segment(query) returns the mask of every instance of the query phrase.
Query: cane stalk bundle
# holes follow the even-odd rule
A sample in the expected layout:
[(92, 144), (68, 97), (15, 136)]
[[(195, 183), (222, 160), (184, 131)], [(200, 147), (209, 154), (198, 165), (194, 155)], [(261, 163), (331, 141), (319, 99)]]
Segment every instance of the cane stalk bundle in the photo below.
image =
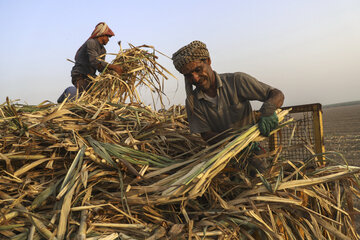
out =
[[(353, 200), (360, 197), (359, 168), (340, 163), (330, 166), (319, 166), (316, 155), (302, 161), (292, 162), (282, 157), (281, 148), (266, 158), (273, 163), (262, 172), (250, 171), (252, 142), (262, 140), (257, 125), (229, 133), (227, 137), (213, 146), (209, 146), (197, 135), (190, 134), (183, 106), (173, 106), (167, 110), (155, 111), (136, 100), (136, 86), (144, 84), (161, 93), (159, 71), (164, 71), (156, 62), (154, 53), (150, 54), (137, 47), (121, 51), (113, 62), (122, 65), (126, 72), (123, 77), (106, 71), (96, 79), (91, 89), (78, 100), (57, 105), (45, 102), (37, 106), (22, 105), (8, 100), (0, 106), (0, 187), (0, 236), (10, 239), (328, 239), (359, 239), (354, 224), (355, 216), (359, 211), (354, 205)], [(278, 116), (281, 122), (288, 111), (277, 111)], [(284, 121), (276, 131), (289, 125)], [(144, 83), (149, 80), (157, 83)]]
[(127, 102), (127, 101), (140, 103), (142, 102), (137, 89), (141, 86), (145, 86), (153, 93), (158, 96), (161, 104), (163, 107), (163, 92), (164, 80), (168, 79), (168, 75), (173, 76), (171, 73), (156, 61), (158, 57), (155, 55), (156, 51), (154, 47), (146, 45), (136, 47), (130, 44), (130, 48), (125, 50), (121, 49), (111, 64), (122, 66), (123, 72), (120, 76), (116, 73), (106, 68), (103, 73), (92, 79), (93, 83), (87, 93), (83, 98), (86, 102), (101, 101), (105, 101), (114, 103)]

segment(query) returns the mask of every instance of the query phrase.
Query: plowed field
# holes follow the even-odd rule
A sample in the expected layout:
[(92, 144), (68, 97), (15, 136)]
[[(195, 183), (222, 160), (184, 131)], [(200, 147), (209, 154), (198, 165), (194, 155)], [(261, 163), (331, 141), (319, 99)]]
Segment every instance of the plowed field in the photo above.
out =
[(360, 166), (360, 104), (355, 105), (332, 107), (323, 109), (324, 134), (325, 146), (325, 151), (335, 151), (343, 154), (345, 158), (346, 158), (350, 165)]
[[(360, 166), (360, 104), (355, 105), (331, 107), (323, 109), (324, 137), (326, 151), (335, 151), (341, 153), (345, 158), (348, 161), (349, 165)], [(357, 215), (356, 220), (357, 232), (360, 232), (360, 215)], [(360, 209), (360, 199), (354, 199), (356, 208)], [(334, 159), (341, 159), (338, 157), (334, 157)]]

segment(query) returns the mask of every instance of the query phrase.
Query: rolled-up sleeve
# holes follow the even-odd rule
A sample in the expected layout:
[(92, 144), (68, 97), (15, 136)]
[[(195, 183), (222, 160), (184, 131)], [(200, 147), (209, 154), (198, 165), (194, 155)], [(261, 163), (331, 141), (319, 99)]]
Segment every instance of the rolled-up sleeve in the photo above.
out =
[(235, 89), (237, 89), (239, 97), (248, 100), (257, 100), (263, 102), (268, 98), (270, 91), (274, 89), (274, 88), (268, 85), (245, 73), (242, 73), (238, 72), (240, 73), (235, 73), (235, 78), (239, 80), (233, 82), (236, 84)]

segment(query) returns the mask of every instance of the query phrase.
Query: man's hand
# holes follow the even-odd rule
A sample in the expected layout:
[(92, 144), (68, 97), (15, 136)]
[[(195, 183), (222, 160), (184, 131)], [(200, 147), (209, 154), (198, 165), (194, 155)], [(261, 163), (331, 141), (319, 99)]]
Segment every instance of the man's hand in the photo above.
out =
[(272, 115), (268, 116), (261, 116), (259, 121), (258, 123), (258, 127), (261, 134), (262, 135), (266, 137), (270, 136), (270, 132), (277, 128), (279, 123), (278, 118), (275, 112)]
[(115, 70), (113, 71), (117, 72), (117, 74), (121, 75), (123, 71), (122, 67), (119, 65), (110, 64), (108, 67), (110, 70)]
[(277, 128), (278, 124), (278, 118), (275, 112), (277, 108), (280, 108), (283, 102), (284, 98), (284, 96), (280, 90), (275, 89), (270, 92), (270, 96), (266, 102), (264, 102), (260, 109), (261, 116), (258, 125), (261, 135), (268, 137), (270, 134), (270, 132)]

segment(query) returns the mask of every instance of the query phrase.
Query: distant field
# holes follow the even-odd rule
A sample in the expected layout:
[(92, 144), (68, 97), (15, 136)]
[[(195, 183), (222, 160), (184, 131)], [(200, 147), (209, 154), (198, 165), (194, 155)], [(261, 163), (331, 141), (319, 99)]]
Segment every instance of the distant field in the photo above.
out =
[[(325, 151), (334, 151), (342, 153), (347, 160), (350, 165), (356, 166), (360, 166), (360, 102), (359, 104), (351, 105), (338, 106), (328, 107), (323, 109), (324, 136), (325, 146)], [(360, 232), (360, 215), (356, 215), (356, 220), (357, 232)], [(360, 207), (360, 199), (354, 199), (355, 207), (359, 209)]]
[(360, 166), (360, 103), (354, 105), (340, 106), (328, 107), (323, 109), (324, 133), (325, 147), (326, 151), (336, 151), (342, 153), (348, 161), (350, 165)]
[(333, 104), (325, 105), (324, 104), (323, 108), (329, 108), (343, 106), (357, 105), (360, 104), (360, 101), (351, 101), (347, 102)]

